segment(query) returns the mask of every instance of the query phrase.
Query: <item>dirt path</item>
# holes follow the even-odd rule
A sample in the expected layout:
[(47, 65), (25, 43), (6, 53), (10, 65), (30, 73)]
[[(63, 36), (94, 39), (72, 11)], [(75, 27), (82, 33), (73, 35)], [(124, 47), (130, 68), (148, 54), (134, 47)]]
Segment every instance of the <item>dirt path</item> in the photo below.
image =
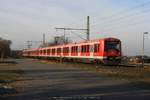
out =
[[(19, 60), (15, 60), (19, 63), (15, 65), (4, 66), (0, 66), (0, 72), (6, 72), (11, 71), (12, 73), (16, 73), (17, 75), (14, 82), (9, 83), (10, 86), (14, 87), (17, 91), (17, 93), (5, 95), (0, 96), (0, 100), (79, 100), (117, 100), (124, 100), (128, 99), (143, 100), (150, 100), (150, 89), (148, 88), (133, 85), (126, 79), (107, 77), (105, 77), (101, 75), (91, 71), (85, 71), (78, 67), (74, 67), (77, 66), (78, 65), (67, 64), (59, 64), (51, 62), (50, 63), (38, 61), (36, 60), (26, 59), (23, 59)], [(79, 64), (78, 64), (79, 67), (81, 65)]]

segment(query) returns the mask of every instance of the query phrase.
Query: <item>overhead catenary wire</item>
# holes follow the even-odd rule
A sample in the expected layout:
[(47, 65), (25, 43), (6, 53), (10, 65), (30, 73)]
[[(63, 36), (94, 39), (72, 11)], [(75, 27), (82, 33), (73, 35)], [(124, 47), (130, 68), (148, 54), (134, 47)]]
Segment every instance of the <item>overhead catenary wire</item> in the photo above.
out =
[[(85, 18), (76, 19), (78, 18), (75, 19), (74, 17), (75, 20), (72, 22), (67, 24), (67, 23), (64, 24), (64, 28), (65, 27), (69, 26), (70, 28), (70, 26), (74, 28), (82, 27), (81, 28), (81, 29), (85, 27), (86, 26), (84, 26), (86, 22), (85, 23)], [(78, 23), (80, 22), (81, 23), (82, 20), (84, 22), (81, 24)], [(61, 31), (57, 31), (57, 30), (56, 28), (56, 33), (58, 32), (62, 32)], [(67, 33), (71, 31), (69, 31), (69, 30), (65, 32)], [(64, 32), (63, 30), (62, 33)], [(83, 24), (83, 25), (82, 26), (82, 24)]]
[(111, 31), (117, 30), (121, 27), (126, 27), (122, 29), (126, 29), (132, 26), (134, 26), (132, 28), (136, 26), (134, 25), (140, 25), (140, 23), (143, 23), (145, 21), (150, 21), (150, 18), (149, 20), (145, 19), (137, 22), (133, 22), (123, 25), (122, 25), (115, 27), (107, 29), (105, 29), (103, 30), (108, 32), (109, 31), (113, 32)]
[[(150, 11), (150, 9), (146, 9), (146, 10), (136, 12), (136, 13), (129, 14), (125, 16), (121, 16), (120, 18), (114, 19), (110, 21), (104, 23), (103, 26), (103, 27), (108, 26), (111, 24), (112, 24), (124, 21), (126, 19), (134, 18), (138, 16), (141, 16), (143, 14), (148, 14)], [(100, 24), (100, 23), (99, 22), (99, 24)], [(101, 22), (101, 24), (102, 24), (102, 23)], [(118, 24), (117, 23), (117, 25), (118, 25)]]
[[(122, 24), (126, 24), (126, 21), (128, 21), (124, 19), (128, 19), (129, 22), (131, 20), (132, 21), (136, 20), (135, 21), (139, 21), (139, 19), (137, 20), (136, 17), (143, 16), (145, 16), (142, 14), (150, 14), (147, 12), (150, 12), (150, 9), (147, 10), (141, 13), (139, 12), (132, 16), (130, 16), (126, 18), (119, 21), (114, 22), (112, 23), (108, 23), (104, 25), (100, 26), (103, 28), (103, 26), (105, 30), (106, 29), (112, 28), (116, 26), (122, 26)], [(143, 17), (139, 18), (141, 19), (146, 19)], [(97, 27), (92, 27), (95, 28)], [(112, 24), (113, 24), (113, 25), (112, 26)]]
[[(138, 9), (145, 6), (150, 4), (150, 1), (147, 2), (143, 3), (139, 5), (133, 6), (135, 7), (128, 8), (117, 13), (112, 14), (112, 15), (99, 18), (98, 18), (100, 22), (104, 22), (105, 24), (106, 21), (110, 21), (113, 20), (114, 16), (117, 21), (116, 15), (121, 15), (122, 17), (124, 13), (125, 15), (126, 11), (128, 13)], [(97, 23), (97, 21), (92, 23), (94, 23), (94, 24), (90, 26), (94, 26), (101, 23)]]
[[(80, 31), (80, 36), (78, 33), (71, 31), (71, 33), (73, 33), (78, 37), (83, 40), (87, 40), (87, 39), (82, 37), (81, 34), (83, 34), (83, 32), (81, 33)], [(85, 32), (84, 31), (84, 33), (85, 33)]]

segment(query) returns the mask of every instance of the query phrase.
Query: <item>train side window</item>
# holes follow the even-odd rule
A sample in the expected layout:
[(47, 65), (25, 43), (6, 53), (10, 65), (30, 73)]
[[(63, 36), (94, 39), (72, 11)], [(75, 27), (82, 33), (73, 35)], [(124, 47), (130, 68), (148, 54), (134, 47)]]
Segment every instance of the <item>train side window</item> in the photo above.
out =
[(94, 51), (95, 53), (100, 51), (100, 50), (99, 47), (100, 49), (100, 44), (94, 44)]
[(71, 53), (75, 52), (74, 51), (74, 47), (71, 47)]
[(76, 51), (76, 47), (74, 47), (74, 54)]
[(40, 50), (40, 54), (42, 55), (42, 50)]
[(88, 47), (89, 46), (85, 45), (85, 54), (88, 50)]
[(84, 54), (86, 51), (86, 45), (84, 45)]
[(73, 47), (71, 47), (71, 53), (73, 53)]
[(100, 47), (98, 43), (97, 45), (97, 52), (99, 52), (99, 47)]
[(83, 54), (83, 46), (81, 46), (81, 51)]
[(63, 48), (63, 53), (66, 53), (66, 47)]
[(59, 48), (59, 53), (61, 53), (61, 48)]
[(48, 56), (50, 53), (50, 49), (48, 49), (47, 52)]
[(69, 51), (69, 47), (64, 47), (63, 49), (63, 53), (68, 53)]
[(81, 52), (84, 53), (86, 52), (86, 45), (82, 45), (84, 46), (81, 46)]
[(55, 52), (55, 49), (52, 49), (52, 53), (54, 56)]
[(89, 53), (89, 45), (86, 45), (86, 52)]
[(83, 46), (85, 45), (81, 46), (81, 52), (84, 53), (85, 51), (85, 46)]
[(64, 47), (63, 49), (63, 53), (67, 53), (67, 47)]
[(78, 46), (76, 46), (76, 54), (78, 51)]
[(46, 50), (43, 50), (44, 54), (45, 56), (46, 54)]
[(69, 47), (66, 47), (66, 53), (69, 53)]
[(86, 53), (88, 53), (90, 50), (90, 46), (88, 45), (83, 45), (81, 48), (81, 52)]
[(86, 45), (84, 45), (83, 48), (84, 49), (83, 51), (85, 54), (86, 50)]
[(97, 44), (94, 44), (94, 52), (97, 52)]
[(71, 48), (71, 52), (73, 53), (77, 53), (78, 51), (78, 46), (74, 46), (72, 47)]
[(61, 48), (57, 48), (57, 53), (61, 53)]

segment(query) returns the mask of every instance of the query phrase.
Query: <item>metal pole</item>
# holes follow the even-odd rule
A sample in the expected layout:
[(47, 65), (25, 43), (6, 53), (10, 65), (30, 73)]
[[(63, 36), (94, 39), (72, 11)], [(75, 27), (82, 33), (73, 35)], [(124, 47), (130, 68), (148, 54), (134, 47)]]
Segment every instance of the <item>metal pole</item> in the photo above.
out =
[(143, 34), (143, 42), (142, 55), (142, 67), (144, 67), (144, 32)]
[(90, 40), (90, 20), (89, 22), (90, 19), (88, 15), (87, 18), (87, 40)]
[(45, 46), (45, 34), (43, 32), (43, 46)]
[(149, 33), (148, 32), (144, 32), (143, 35), (143, 43), (142, 56), (142, 67), (144, 67), (144, 53), (145, 45), (144, 47), (145, 41), (145, 35)]
[(28, 50), (29, 49), (30, 49), (32, 45), (32, 41), (27, 41)]
[(66, 32), (64, 28), (64, 38), (63, 39), (65, 45), (66, 43), (66, 35), (65, 37)]

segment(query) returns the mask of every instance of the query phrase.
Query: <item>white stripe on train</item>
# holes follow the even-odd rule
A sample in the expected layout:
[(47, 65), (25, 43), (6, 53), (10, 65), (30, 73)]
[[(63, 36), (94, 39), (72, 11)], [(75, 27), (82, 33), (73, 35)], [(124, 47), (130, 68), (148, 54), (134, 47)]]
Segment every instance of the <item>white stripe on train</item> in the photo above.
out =
[(85, 58), (98, 59), (106, 59), (108, 57), (104, 56), (59, 56), (55, 55), (57, 56), (51, 56), (42, 55), (38, 56), (34, 56), (37, 57), (58, 57), (62, 58), (60, 57), (65, 58)]

